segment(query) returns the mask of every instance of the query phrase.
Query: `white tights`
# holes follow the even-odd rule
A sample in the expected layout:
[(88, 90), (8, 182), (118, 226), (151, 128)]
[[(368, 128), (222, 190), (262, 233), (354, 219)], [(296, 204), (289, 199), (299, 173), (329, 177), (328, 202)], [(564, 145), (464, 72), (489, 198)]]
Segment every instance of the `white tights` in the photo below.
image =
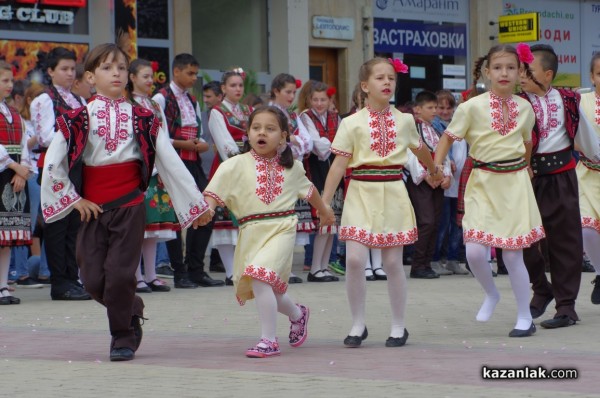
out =
[[(10, 262), (11, 254), (11, 247), (4, 247), (0, 249), (0, 288), (8, 287), (8, 278)], [(9, 296), (11, 295), (8, 291), (4, 291), (4, 296)]]
[(584, 250), (588, 257), (591, 263), (594, 267), (596, 275), (600, 276), (600, 234), (595, 230), (591, 228), (582, 228), (583, 236), (583, 242)]
[(218, 251), (226, 272), (226, 277), (230, 278), (233, 276), (234, 258), (235, 249), (235, 245), (229, 245), (224, 244), (220, 245), (216, 245), (215, 247)]
[[(503, 259), (508, 271), (512, 289), (517, 303), (517, 321), (514, 329), (527, 330), (532, 323), (532, 319), (529, 306), (530, 294), (529, 277), (524, 263), (522, 250), (513, 250), (503, 249)], [(482, 244), (471, 242), (466, 242), (466, 256), (472, 272), (482, 287), (486, 295), (483, 303), (476, 317), (478, 321), (484, 322), (490, 319), (497, 304), (500, 298), (500, 295), (495, 285), (493, 278), (487, 259), (487, 254), (488, 248)]]
[(261, 337), (271, 341), (275, 341), (276, 335), (276, 325), (277, 311), (287, 316), (292, 320), (298, 320), (302, 315), (300, 308), (295, 304), (287, 294), (278, 294), (274, 292), (272, 287), (268, 284), (255, 279), (252, 279), (252, 285), (260, 321), (261, 323)]
[(157, 278), (156, 273), (155, 267), (156, 263), (156, 254), (158, 239), (154, 238), (145, 238), (142, 245), (142, 255), (144, 267), (144, 277), (142, 277), (141, 268), (141, 260), (136, 272), (136, 281), (143, 281), (150, 282)]
[(316, 234), (315, 237), (313, 247), (313, 253), (311, 271), (312, 275), (321, 270), (327, 270), (329, 262), (329, 259), (334, 239), (334, 235), (328, 234)]
[[(346, 244), (346, 289), (352, 317), (352, 327), (349, 334), (353, 336), (360, 336), (364, 332), (365, 322), (366, 280), (364, 276), (364, 270), (369, 254), (369, 248), (357, 242), (348, 240)], [(404, 319), (407, 300), (407, 287), (402, 258), (403, 247), (381, 249), (384, 269), (388, 277), (387, 284), (392, 316), (391, 337), (402, 337), (404, 333)]]

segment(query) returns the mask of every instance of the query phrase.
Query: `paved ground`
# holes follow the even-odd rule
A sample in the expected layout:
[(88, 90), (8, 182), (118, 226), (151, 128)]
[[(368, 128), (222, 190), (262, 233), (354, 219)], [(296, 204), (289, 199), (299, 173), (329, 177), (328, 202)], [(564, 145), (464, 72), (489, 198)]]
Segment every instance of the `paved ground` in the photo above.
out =
[[(581, 322), (572, 327), (556, 330), (540, 329), (532, 338), (512, 339), (506, 337), (514, 322), (515, 306), (507, 276), (495, 278), (503, 297), (492, 320), (484, 325), (473, 320), (483, 294), (471, 276), (447, 276), (437, 280), (409, 280), (409, 301), (407, 325), (410, 335), (407, 345), (401, 348), (385, 348), (384, 342), (388, 335), (389, 315), (385, 282), (368, 282), (367, 322), (370, 336), (359, 349), (343, 348), (342, 341), (349, 329), (350, 321), (343, 282), (322, 284), (306, 283), (291, 286), (289, 291), (293, 298), (311, 307), (309, 340), (296, 350), (284, 344), (282, 356), (268, 359), (246, 359), (243, 354), (246, 348), (256, 343), (259, 330), (254, 302), (239, 308), (230, 287), (202, 288), (144, 295), (148, 320), (144, 327), (144, 340), (134, 362), (112, 363), (108, 361), (109, 338), (104, 309), (94, 302), (51, 302), (48, 289), (19, 290), (14, 294), (22, 299), (22, 305), (0, 306), (0, 396), (5, 397), (276, 397), (393, 397), (490, 397), (551, 397), (597, 396), (600, 392), (600, 342), (597, 337), (600, 324), (600, 307), (590, 304), (592, 274), (584, 274), (578, 308)], [(482, 380), (482, 365), (513, 368), (542, 365), (546, 368), (576, 368), (580, 374), (577, 380)], [(277, 333), (285, 343), (289, 323), (281, 315)]]

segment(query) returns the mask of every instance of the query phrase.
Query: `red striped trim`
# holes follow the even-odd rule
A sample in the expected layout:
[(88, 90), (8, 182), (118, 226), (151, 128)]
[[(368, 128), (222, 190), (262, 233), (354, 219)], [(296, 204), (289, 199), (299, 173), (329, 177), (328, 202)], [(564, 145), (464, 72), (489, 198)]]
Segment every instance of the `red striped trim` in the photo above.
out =
[(295, 215), (295, 210), (292, 209), (287, 211), (266, 213), (253, 214), (239, 219), (238, 222), (240, 226), (245, 223), (257, 220), (275, 218), (279, 218), (288, 216)]

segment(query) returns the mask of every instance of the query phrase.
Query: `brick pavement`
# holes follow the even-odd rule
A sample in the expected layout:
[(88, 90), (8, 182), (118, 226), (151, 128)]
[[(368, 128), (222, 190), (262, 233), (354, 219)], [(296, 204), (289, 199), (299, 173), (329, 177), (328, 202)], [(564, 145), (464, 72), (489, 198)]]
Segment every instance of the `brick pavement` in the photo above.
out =
[[(282, 343), (282, 357), (254, 360), (243, 357), (244, 349), (256, 343), (259, 330), (254, 302), (239, 308), (230, 287), (202, 288), (144, 295), (148, 320), (144, 327), (144, 340), (134, 362), (112, 363), (108, 361), (108, 334), (104, 308), (93, 302), (53, 302), (49, 300), (49, 289), (17, 290), (16, 295), (22, 299), (22, 305), (0, 307), (0, 392), (7, 397), (166, 397), (230, 397), (289, 396), (342, 397), (434, 396), (453, 397), (498, 396), (592, 396), (599, 392), (600, 344), (596, 338), (600, 319), (600, 307), (589, 302), (591, 274), (584, 274), (578, 309), (582, 321), (573, 327), (556, 330), (540, 329), (532, 338), (510, 339), (506, 336), (513, 325), (515, 306), (507, 276), (495, 278), (503, 297), (492, 320), (484, 325), (473, 320), (483, 294), (471, 276), (449, 276), (436, 280), (409, 280), (409, 302), (407, 325), (410, 335), (407, 346), (395, 349), (383, 347), (388, 333), (389, 318), (386, 282), (368, 282), (367, 323), (370, 335), (359, 349), (345, 349), (341, 342), (349, 330), (350, 320), (343, 283), (305, 283), (291, 286), (289, 291), (293, 298), (311, 307), (310, 336), (303, 346), (295, 349)], [(578, 368), (580, 379), (556, 381), (484, 381), (481, 377), (482, 364), (514, 367), (543, 365), (547, 368)], [(279, 316), (278, 334), (284, 343), (288, 326), (285, 316)]]

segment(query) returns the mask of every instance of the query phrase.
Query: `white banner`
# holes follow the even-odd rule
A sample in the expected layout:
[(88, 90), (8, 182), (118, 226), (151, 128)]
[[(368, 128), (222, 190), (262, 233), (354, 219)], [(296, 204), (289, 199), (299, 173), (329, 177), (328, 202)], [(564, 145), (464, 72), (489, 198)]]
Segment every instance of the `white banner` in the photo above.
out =
[(469, 0), (375, 0), (373, 7), (373, 17), (377, 18), (439, 22), (445, 22), (468, 23), (469, 19)]

